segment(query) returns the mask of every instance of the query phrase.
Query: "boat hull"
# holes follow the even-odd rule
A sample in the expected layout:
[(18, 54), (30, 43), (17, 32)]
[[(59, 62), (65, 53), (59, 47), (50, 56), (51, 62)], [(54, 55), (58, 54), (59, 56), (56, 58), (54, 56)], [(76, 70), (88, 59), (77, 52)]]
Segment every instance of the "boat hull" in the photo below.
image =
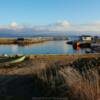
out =
[(19, 63), (25, 60), (25, 56), (23, 56), (19, 58), (14, 60), (14, 61), (9, 62), (11, 63)]
[(18, 57), (12, 57), (2, 58), (0, 59), (0, 63), (17, 63), (21, 62), (25, 60), (25, 56), (20, 56)]

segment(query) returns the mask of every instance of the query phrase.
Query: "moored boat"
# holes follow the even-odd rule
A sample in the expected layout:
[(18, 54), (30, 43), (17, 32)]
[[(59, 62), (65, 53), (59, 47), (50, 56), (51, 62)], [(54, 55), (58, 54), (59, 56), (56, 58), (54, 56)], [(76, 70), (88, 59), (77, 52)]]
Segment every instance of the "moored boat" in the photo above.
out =
[(20, 56), (10, 57), (6, 57), (0, 58), (0, 63), (11, 63), (9, 64), (18, 63), (24, 61), (26, 57), (23, 55), (24, 56)]
[(80, 42), (80, 48), (91, 48), (91, 43), (85, 42)]

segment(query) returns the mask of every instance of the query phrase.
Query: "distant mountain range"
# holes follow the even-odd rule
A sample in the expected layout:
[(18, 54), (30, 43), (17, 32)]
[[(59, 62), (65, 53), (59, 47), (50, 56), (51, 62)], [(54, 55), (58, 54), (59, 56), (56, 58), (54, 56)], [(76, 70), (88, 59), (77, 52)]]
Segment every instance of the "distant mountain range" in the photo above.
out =
[(8, 32), (6, 31), (4, 32), (0, 32), (0, 37), (31, 37), (44, 36), (42, 37), (51, 36), (49, 37), (54, 36), (76, 36), (85, 35), (83, 34), (88, 35), (94, 35), (92, 36), (96, 35), (94, 36), (100, 36), (100, 34), (99, 33), (95, 34), (97, 33), (85, 32), (81, 33), (77, 32), (68, 32), (64, 33), (58, 32), (60, 33), (56, 32), (58, 33), (54, 32), (35, 32), (21, 33), (12, 33), (11, 31), (11, 34), (9, 30)]

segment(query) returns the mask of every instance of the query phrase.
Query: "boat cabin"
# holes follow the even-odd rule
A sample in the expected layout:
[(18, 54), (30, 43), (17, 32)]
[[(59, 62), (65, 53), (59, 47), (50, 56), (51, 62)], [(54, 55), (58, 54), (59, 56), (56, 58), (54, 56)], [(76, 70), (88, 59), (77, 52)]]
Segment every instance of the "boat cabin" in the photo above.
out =
[(80, 36), (80, 40), (83, 41), (92, 41), (93, 39), (93, 37), (89, 35), (82, 35), (84, 36)]

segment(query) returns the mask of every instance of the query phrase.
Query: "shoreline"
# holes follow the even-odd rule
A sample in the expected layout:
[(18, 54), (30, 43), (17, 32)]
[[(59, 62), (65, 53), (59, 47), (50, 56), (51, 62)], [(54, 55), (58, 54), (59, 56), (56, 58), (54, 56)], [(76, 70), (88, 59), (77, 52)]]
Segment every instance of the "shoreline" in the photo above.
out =
[[(6, 76), (8, 71), (8, 74), (15, 75), (13, 74), (22, 75), (28, 75), (26, 74), (31, 75), (33, 73), (35, 68), (41, 69), (43, 64), (43, 69), (44, 68), (45, 68), (44, 66), (47, 65), (49, 66), (49, 64), (54, 63), (58, 64), (56, 65), (61, 64), (63, 66), (69, 64), (70, 64), (75, 61), (79, 59), (92, 59), (96, 58), (94, 59), (100, 58), (100, 54), (65, 54), (67, 55), (63, 54), (51, 54), (47, 55), (49, 54), (43, 55), (44, 54), (39, 55), (41, 54), (37, 55), (38, 54), (34, 55), (24, 55), (26, 56), (25, 60), (19, 63), (17, 63), (13, 64), (4, 62), (5, 63), (0, 63), (0, 73), (1, 75), (5, 75), (6, 73)], [(6, 57), (10, 58), (8, 57), (14, 57), (17, 55), (10, 55)], [(0, 55), (0, 58), (4, 57), (3, 58), (6, 56)], [(31, 73), (31, 69), (32, 67), (33, 71)], [(26, 68), (27, 70), (24, 69)], [(21, 56), (20, 54), (19, 56)], [(80, 63), (82, 63), (81, 61)], [(39, 66), (40, 64), (41, 66)]]
[[(100, 57), (100, 53), (96, 53), (92, 54), (93, 53), (89, 54), (19, 54), (16, 56), (20, 56), (25, 55), (26, 57), (26, 59), (31, 59), (31, 60), (35, 59), (39, 59), (43, 60), (41, 59), (45, 60), (43, 59), (52, 60), (56, 60), (54, 59), (59, 60), (67, 59), (71, 60), (69, 58), (73, 59), (80, 58), (89, 58)], [(9, 54), (8, 57), (14, 57), (17, 55), (15, 54)], [(0, 54), (0, 57), (6, 57), (4, 55)]]
[[(35, 54), (25, 55), (25, 60), (17, 64), (18, 63), (12, 64), (8, 62), (9, 63), (3, 62), (0, 63), (0, 67), (4, 69), (9, 68), (14, 68), (12, 67), (16, 66), (20, 66), (18, 65), (23, 66), (23, 64), (26, 64), (24, 66), (30, 66), (30, 61), (34, 62), (35, 64), (35, 62), (39, 63), (44, 62), (42, 63), (54, 62), (59, 61), (57, 62), (61, 61), (59, 62), (64, 61), (68, 63), (72, 62), (77, 59), (82, 59), (86, 58), (87, 59), (96, 58), (100, 57), (100, 53), (96, 54)], [(6, 56), (1, 54), (0, 57), (1, 58), (12, 58), (18, 56), (19, 56), (19, 57), (23, 55), (24, 54), (17, 54), (19, 55), (11, 54), (13, 55), (9, 54), (11, 55), (6, 55)], [(27, 65), (26, 63), (27, 61)], [(11, 65), (15, 65), (13, 66)]]
[(94, 57), (99, 57), (100, 55), (100, 53), (96, 53), (92, 54), (93, 53), (89, 54), (33, 54), (25, 55), (30, 58), (36, 58), (34, 57), (39, 58), (50, 58), (54, 59), (57, 58), (55, 59), (59, 58), (63, 59), (61, 58), (66, 58), (70, 57), (74, 58), (77, 57), (75, 58), (85, 57), (89, 58)]
[(17, 38), (13, 38), (7, 37), (8, 38), (2, 37), (0, 37), (0, 44), (12, 44), (25, 45), (32, 44), (41, 43), (49, 41), (53, 41), (64, 40), (68, 40), (66, 38), (62, 38), (61, 36), (61, 38), (53, 37), (34, 37), (30, 38), (32, 37), (28, 38), (24, 37), (26, 38), (19, 38), (15, 37)]
[(50, 39), (40, 38), (26, 38), (24, 39), (23, 37), (23, 40), (18, 40), (18, 38), (0, 38), (0, 44), (5, 44), (3, 45), (8, 44), (13, 44), (24, 45), (31, 44), (42, 43), (48, 41), (50, 41)]

